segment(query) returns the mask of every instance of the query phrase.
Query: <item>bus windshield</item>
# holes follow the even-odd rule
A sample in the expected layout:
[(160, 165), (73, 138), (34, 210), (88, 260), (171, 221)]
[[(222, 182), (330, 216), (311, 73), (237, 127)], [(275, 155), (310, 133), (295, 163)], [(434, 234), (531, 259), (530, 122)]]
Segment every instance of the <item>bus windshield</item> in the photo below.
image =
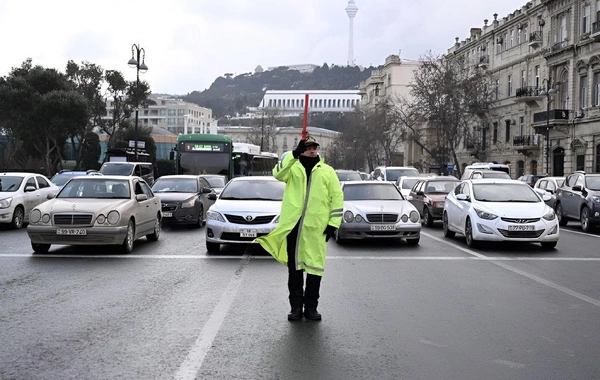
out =
[(231, 149), (231, 138), (227, 136), (223, 136), (206, 134), (188, 134), (178, 136), (176, 161), (177, 165), (177, 174), (189, 174), (193, 175), (208, 174), (217, 174), (224, 175), (231, 179), (232, 164)]

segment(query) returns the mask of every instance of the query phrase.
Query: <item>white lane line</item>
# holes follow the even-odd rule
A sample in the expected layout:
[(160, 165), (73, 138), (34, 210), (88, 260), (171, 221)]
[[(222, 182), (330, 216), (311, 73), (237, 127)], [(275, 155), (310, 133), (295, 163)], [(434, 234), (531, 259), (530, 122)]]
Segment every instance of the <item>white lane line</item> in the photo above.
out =
[(578, 231), (574, 231), (569, 229), (562, 228), (558, 231), (563, 232), (570, 232), (570, 233), (582, 235), (595, 238), (600, 238), (600, 235), (595, 235), (588, 233)]
[(196, 379), (198, 373), (202, 366), (204, 360), (212, 345), (214, 340), (220, 329), (223, 322), (229, 311), (243, 278), (244, 270), (250, 259), (250, 254), (245, 254), (242, 258), (240, 266), (230, 280), (222, 296), (202, 330), (196, 341), (175, 376), (175, 379), (180, 380)]
[[(513, 267), (509, 265), (496, 260), (489, 262), (493, 264), (542, 284), (572, 296), (596, 306), (600, 308), (600, 300), (595, 299), (547, 280), (537, 276)], [(448, 239), (442, 239), (426, 233), (421, 232), (421, 234), (450, 246), (469, 254), (483, 259), (485, 256), (473, 251), (448, 242)]]

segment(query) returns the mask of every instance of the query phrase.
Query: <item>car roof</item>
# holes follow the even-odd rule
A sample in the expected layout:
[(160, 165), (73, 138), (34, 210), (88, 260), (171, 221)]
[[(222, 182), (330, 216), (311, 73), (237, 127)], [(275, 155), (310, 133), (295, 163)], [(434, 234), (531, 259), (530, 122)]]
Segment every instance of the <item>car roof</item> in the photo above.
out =
[(380, 167), (377, 168), (381, 169), (416, 169), (415, 167), (411, 166), (384, 166)]
[(335, 170), (336, 173), (340, 173), (344, 172), (345, 173), (355, 173), (359, 174), (361, 173), (355, 170), (338, 169)]
[(83, 175), (79, 176), (75, 176), (72, 178), (76, 179), (93, 180), (120, 180), (139, 179), (143, 179), (138, 176), (134, 176), (112, 175), (104, 175), (100, 176), (92, 175), (93, 176), (87, 175)]
[(152, 165), (152, 163), (150, 162), (106, 162), (102, 165), (109, 164), (116, 164), (120, 165), (129, 164), (147, 164)]
[(2, 172), (4, 173), (0, 173), (0, 176), (18, 176), (23, 177), (31, 175), (39, 175), (44, 176), (44, 175), (36, 173), (18, 172)]
[(165, 175), (158, 178), (157, 179), (157, 180), (165, 178), (172, 179), (196, 179), (201, 176), (197, 175)]
[(463, 180), (466, 182), (470, 182), (479, 184), (484, 183), (515, 183), (521, 185), (528, 186), (530, 186), (525, 183), (524, 182), (506, 178), (482, 178), (478, 179), (473, 179)]
[(234, 181), (254, 180), (267, 181), (272, 181), (279, 182), (275, 177), (271, 176), (244, 176), (242, 177), (236, 177), (234, 178), (229, 182)]

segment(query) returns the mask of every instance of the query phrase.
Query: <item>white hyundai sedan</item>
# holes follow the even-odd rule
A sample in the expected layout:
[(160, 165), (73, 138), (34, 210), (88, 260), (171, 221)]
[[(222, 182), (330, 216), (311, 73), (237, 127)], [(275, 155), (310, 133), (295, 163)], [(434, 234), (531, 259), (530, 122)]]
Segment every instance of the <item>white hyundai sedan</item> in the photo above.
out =
[(538, 242), (546, 249), (552, 249), (556, 246), (559, 239), (559, 230), (558, 221), (554, 212), (545, 202), (550, 195), (539, 196), (527, 183), (510, 180), (496, 179), (463, 180), (446, 198), (443, 216), (443, 226), (444, 236), (451, 238), (457, 233), (464, 234), (468, 247), (475, 247), (479, 241), (503, 241)]
[(206, 233), (206, 245), (208, 253), (215, 253), (219, 252), (221, 244), (247, 244), (252, 242), (255, 238), (266, 235), (272, 231), (278, 224), (285, 187), (285, 183), (281, 182), (270, 176), (250, 176), (235, 178), (229, 181), (218, 197), (214, 194), (209, 194), (207, 198), (216, 201), (207, 212)]

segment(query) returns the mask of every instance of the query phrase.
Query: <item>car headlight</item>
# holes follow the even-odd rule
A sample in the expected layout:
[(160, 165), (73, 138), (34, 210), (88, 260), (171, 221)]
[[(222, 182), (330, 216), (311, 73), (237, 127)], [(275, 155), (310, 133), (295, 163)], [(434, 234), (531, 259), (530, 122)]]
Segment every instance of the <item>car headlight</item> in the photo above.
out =
[(49, 214), (44, 214), (42, 217), (42, 222), (43, 224), (47, 224), (51, 222), (50, 221), (51, 218)]
[(181, 204), (181, 208), (189, 208), (194, 207), (195, 203), (197, 198), (194, 197), (186, 201)]
[(7, 208), (11, 206), (12, 200), (13, 198), (11, 197), (10, 197), (0, 200), (0, 208)]
[(357, 214), (354, 219), (355, 222), (361, 223), (363, 220), (362, 216)]
[(30, 216), (30, 222), (36, 224), (34, 223), (38, 223), (41, 220), (42, 216), (41, 212), (39, 209), (35, 209), (31, 211)]
[(489, 220), (493, 220), (497, 218), (498, 216), (494, 214), (486, 212), (482, 210), (475, 208), (474, 209), (478, 217), (482, 219)]
[(351, 223), (354, 219), (354, 215), (351, 211), (347, 210), (344, 214), (344, 221), (348, 223)]
[(401, 218), (402, 222), (406, 223), (409, 219), (408, 215), (404, 214), (403, 214)]
[(411, 222), (416, 223), (420, 220), (420, 215), (416, 210), (415, 212), (414, 210), (410, 212), (410, 218)]
[(120, 215), (118, 211), (114, 210), (110, 212), (109, 212), (107, 216), (108, 223), (112, 225), (114, 225), (118, 223), (120, 219)]
[(544, 215), (543, 218), (544, 219), (549, 221), (554, 220), (555, 216), (555, 214), (554, 210), (551, 210), (551, 211)]
[(591, 197), (593, 202), (598, 203), (600, 203), (600, 196), (593, 196)]
[(207, 213), (207, 219), (222, 222), (226, 222), (223, 216), (218, 212), (209, 210)]
[(103, 215), (101, 214), (97, 217), (96, 222), (96, 223), (100, 224), (104, 224), (106, 220), (106, 217)]

